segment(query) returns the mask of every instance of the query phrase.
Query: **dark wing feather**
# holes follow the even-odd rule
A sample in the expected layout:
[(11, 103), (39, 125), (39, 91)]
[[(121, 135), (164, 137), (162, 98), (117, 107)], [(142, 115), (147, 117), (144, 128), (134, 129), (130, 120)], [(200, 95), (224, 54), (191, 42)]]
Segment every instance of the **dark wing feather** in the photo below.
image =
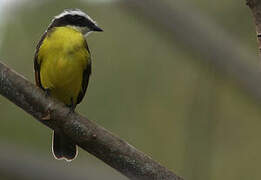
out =
[(43, 89), (44, 89), (41, 84), (40, 72), (40, 68), (41, 64), (38, 63), (38, 53), (41, 45), (43, 41), (47, 35), (47, 32), (45, 32), (42, 36), (36, 47), (36, 49), (34, 59), (34, 63), (35, 77), (35, 81), (37, 86), (42, 88)]
[[(89, 58), (88, 63), (84, 70), (83, 75), (82, 83), (82, 87), (77, 99), (77, 104), (79, 104), (82, 100), (86, 92), (89, 81), (89, 78), (91, 74), (91, 58), (90, 60)], [(86, 40), (85, 42), (85, 47), (86, 49), (89, 53), (90, 55), (90, 51), (89, 49)]]

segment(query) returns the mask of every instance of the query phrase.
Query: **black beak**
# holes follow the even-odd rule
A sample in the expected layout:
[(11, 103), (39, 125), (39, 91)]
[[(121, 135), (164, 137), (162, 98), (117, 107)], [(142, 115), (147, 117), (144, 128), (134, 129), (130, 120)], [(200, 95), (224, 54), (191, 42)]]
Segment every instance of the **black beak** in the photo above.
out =
[(91, 28), (92, 31), (102, 32), (103, 30), (99, 27), (97, 25), (93, 24)]

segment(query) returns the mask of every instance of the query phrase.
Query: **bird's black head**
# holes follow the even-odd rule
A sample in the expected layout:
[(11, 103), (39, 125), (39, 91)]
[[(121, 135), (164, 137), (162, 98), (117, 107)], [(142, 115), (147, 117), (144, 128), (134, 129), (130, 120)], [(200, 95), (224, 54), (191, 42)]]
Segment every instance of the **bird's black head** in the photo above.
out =
[(83, 34), (85, 34), (92, 31), (103, 31), (102, 29), (98, 27), (97, 23), (92, 19), (85, 13), (82, 11), (78, 9), (66, 9), (60, 14), (54, 17), (54, 18), (48, 28), (49, 29), (54, 28), (52, 27), (71, 26), (77, 28), (83, 32)]

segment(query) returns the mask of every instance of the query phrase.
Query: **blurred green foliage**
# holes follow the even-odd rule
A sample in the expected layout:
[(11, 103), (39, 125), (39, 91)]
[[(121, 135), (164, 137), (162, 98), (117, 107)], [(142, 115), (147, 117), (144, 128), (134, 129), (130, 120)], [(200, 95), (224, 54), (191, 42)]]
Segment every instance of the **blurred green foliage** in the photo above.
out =
[[(260, 106), (254, 99), (249, 97), (235, 82), (216, 70), (212, 65), (205, 64), (186, 49), (175, 42), (168, 40), (160, 30), (155, 31), (153, 25), (146, 23), (144, 19), (123, 8), (116, 3), (96, 4), (68, 0), (66, 1), (40, 1), (42, 3), (30, 2), (16, 9), (5, 25), (5, 32), (2, 49), (0, 49), (1, 60), (32, 81), (34, 81), (33, 72), (33, 56), (35, 47), (41, 35), (45, 30), (53, 16), (59, 14), (63, 9), (75, 7), (80, 8), (92, 16), (105, 31), (101, 33), (93, 33), (88, 38), (88, 43), (92, 53), (93, 61), (93, 72), (86, 97), (76, 110), (123, 138), (161, 163), (165, 165), (186, 179), (201, 180), (235, 179), (240, 180), (261, 178), (258, 171), (261, 158), (260, 131), (261, 117)], [(0, 112), (1, 116), (0, 129), (0, 140), (34, 149), (41, 154), (47, 154), (51, 157), (51, 131), (36, 121), (27, 114), (5, 99), (0, 96)], [(221, 26), (234, 38), (246, 45), (254, 54), (256, 50), (256, 41), (254, 35), (254, 27), (250, 13), (244, 3), (236, 1), (222, 1), (212, 2), (201, 0), (199, 1), (188, 1), (190, 8), (196, 6), (205, 15)], [(104, 164), (92, 157), (88, 153), (81, 151), (73, 164), (84, 164), (87, 158), (95, 166), (104, 166)], [(174, 6), (174, 1), (165, 1)]]

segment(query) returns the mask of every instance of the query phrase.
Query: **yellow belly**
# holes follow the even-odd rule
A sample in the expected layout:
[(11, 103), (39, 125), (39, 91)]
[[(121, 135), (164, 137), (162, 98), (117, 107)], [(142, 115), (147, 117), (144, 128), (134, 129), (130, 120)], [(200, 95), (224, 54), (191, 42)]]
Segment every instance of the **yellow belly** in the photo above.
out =
[(81, 33), (72, 28), (68, 27), (59, 27), (54, 30), (50, 35), (46, 37), (41, 46), (39, 50), (38, 57), (41, 65), (40, 68), (40, 78), (42, 86), (46, 89), (49, 89), (52, 96), (58, 99), (68, 105), (76, 104), (79, 93), (81, 91), (82, 85), (83, 72), (90, 59), (89, 54), (87, 50), (84, 45), (85, 40)]

